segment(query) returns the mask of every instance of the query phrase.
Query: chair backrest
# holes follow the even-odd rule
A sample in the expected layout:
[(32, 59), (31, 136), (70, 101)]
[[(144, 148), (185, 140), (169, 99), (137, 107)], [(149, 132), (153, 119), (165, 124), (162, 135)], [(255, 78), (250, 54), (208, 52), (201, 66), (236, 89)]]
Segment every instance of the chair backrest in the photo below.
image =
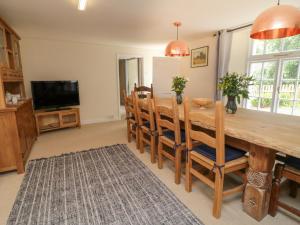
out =
[[(214, 118), (209, 117), (198, 111), (194, 112), (190, 110), (190, 102), (188, 98), (185, 98), (184, 103), (185, 123), (186, 139), (187, 147), (190, 151), (192, 148), (192, 142), (197, 141), (207, 145), (212, 148), (216, 149), (216, 161), (218, 165), (223, 165), (225, 161), (225, 146), (224, 123), (224, 104), (220, 101), (215, 102), (215, 114)], [(216, 133), (212, 136), (200, 130), (195, 130), (193, 124), (197, 124), (197, 123), (209, 125), (209, 127), (214, 128)]]
[(163, 135), (163, 131), (167, 129), (173, 131), (175, 135), (175, 144), (180, 144), (182, 143), (181, 136), (178, 105), (174, 96), (172, 99), (160, 99), (156, 97), (154, 97), (155, 112), (156, 116), (156, 121), (158, 132), (158, 133), (161, 137)]
[(150, 93), (150, 97), (153, 98), (153, 87), (151, 83), (151, 87), (143, 86), (139, 86), (139, 88), (135, 82), (134, 87), (134, 91), (138, 93), (138, 98), (146, 98), (148, 93)]
[(127, 119), (132, 119), (136, 120), (137, 123), (137, 111), (136, 107), (135, 100), (134, 92), (132, 91), (130, 96), (128, 96), (127, 97), (126, 92), (127, 91), (123, 90), (123, 94), (125, 106), (126, 115)]
[(136, 104), (137, 111), (138, 123), (141, 127), (142, 126), (146, 123), (144, 122), (149, 122), (151, 131), (155, 131), (155, 123), (154, 110), (154, 106), (153, 99), (151, 99), (151, 95), (149, 94), (147, 94), (147, 99), (139, 99), (138, 96), (137, 92), (135, 92)]

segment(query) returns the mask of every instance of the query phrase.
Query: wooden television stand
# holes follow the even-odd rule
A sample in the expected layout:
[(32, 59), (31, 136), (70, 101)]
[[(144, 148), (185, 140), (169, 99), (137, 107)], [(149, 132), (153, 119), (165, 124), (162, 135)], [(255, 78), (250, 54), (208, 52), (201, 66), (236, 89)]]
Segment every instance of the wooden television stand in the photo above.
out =
[(37, 133), (40, 134), (44, 132), (61, 129), (66, 128), (75, 127), (79, 127), (81, 126), (80, 119), (80, 113), (79, 108), (65, 108), (67, 109), (61, 108), (63, 109), (53, 110), (41, 110), (35, 111), (35, 117), (36, 121)]

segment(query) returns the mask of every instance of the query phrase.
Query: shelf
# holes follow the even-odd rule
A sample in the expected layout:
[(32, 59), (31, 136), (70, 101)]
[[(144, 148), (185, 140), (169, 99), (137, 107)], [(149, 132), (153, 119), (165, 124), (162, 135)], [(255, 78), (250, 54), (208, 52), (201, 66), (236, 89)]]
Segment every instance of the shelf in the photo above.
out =
[(39, 127), (40, 131), (46, 131), (55, 129), (59, 129), (60, 127), (59, 121), (58, 123), (54, 123), (48, 124), (44, 126), (41, 126)]

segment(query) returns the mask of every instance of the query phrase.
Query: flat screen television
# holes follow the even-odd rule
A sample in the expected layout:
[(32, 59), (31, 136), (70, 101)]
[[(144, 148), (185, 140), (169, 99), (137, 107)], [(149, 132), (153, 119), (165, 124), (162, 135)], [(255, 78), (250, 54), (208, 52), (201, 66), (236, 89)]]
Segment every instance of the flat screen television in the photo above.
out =
[(63, 107), (71, 106), (75, 106), (80, 104), (79, 95), (79, 90), (78, 81), (31, 81), (32, 98), (33, 98), (34, 107), (36, 110), (41, 109), (55, 109)]

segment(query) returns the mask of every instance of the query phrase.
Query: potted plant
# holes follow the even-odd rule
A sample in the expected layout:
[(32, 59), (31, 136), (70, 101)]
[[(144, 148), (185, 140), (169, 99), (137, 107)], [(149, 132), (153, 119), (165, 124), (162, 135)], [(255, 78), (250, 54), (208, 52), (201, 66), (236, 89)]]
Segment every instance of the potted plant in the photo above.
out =
[(222, 90), (223, 94), (223, 96), (227, 96), (226, 112), (229, 113), (234, 114), (237, 110), (236, 99), (239, 104), (240, 104), (241, 98), (247, 99), (249, 98), (249, 94), (248, 87), (253, 84), (254, 79), (252, 76), (244, 75), (233, 72), (234, 73), (227, 73), (224, 77), (220, 79), (218, 86), (219, 90)]
[(184, 90), (186, 86), (186, 84), (188, 81), (188, 79), (186, 77), (178, 75), (178, 76), (173, 77), (172, 85), (172, 89), (170, 89), (176, 93), (176, 98), (177, 104), (181, 104), (183, 100), (183, 99), (182, 95)]

